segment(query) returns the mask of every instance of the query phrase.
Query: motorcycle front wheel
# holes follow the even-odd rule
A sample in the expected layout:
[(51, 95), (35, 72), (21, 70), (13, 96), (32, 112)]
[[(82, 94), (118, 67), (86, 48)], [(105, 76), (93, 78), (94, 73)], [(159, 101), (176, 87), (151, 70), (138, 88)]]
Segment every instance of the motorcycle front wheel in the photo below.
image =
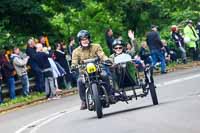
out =
[(91, 87), (92, 87), (93, 96), (94, 102), (95, 110), (97, 114), (98, 119), (99, 118), (102, 118), (103, 116), (102, 106), (99, 94), (97, 84), (95, 83), (93, 83)]

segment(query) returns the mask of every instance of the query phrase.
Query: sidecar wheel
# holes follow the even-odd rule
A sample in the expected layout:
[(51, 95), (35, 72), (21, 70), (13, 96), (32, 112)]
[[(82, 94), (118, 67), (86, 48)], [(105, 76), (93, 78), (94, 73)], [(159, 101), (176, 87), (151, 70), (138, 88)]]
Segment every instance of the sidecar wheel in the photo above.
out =
[(102, 118), (103, 115), (102, 108), (101, 100), (100, 99), (98, 90), (97, 85), (98, 84), (92, 84), (93, 97), (95, 105), (95, 108), (97, 115), (98, 118)]
[(150, 91), (153, 104), (156, 105), (158, 105), (158, 100), (156, 91), (154, 83), (150, 83), (149, 86)]

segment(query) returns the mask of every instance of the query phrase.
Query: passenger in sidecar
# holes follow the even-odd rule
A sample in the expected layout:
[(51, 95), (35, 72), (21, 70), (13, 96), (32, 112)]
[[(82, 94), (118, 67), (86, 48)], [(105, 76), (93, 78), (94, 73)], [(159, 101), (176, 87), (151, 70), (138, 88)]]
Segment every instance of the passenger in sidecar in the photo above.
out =
[(120, 88), (132, 86), (136, 85), (137, 79), (137, 70), (141, 69), (143, 70), (144, 65), (142, 61), (139, 57), (135, 57), (133, 60), (130, 55), (126, 53), (124, 45), (125, 45), (122, 40), (115, 39), (113, 43), (113, 49), (114, 53), (110, 56), (110, 60), (112, 60), (114, 64), (111, 68), (112, 75), (113, 79), (114, 88), (118, 89)]
[[(140, 56), (135, 56), (133, 60), (130, 55), (125, 52), (123, 42), (120, 40), (114, 40), (113, 45), (114, 54), (111, 55), (110, 58), (114, 63), (114, 64), (111, 69), (113, 81), (113, 85), (115, 89), (116, 92), (119, 92), (120, 96), (119, 98), (123, 97), (123, 98), (118, 100), (123, 101), (131, 100), (134, 96), (137, 100), (137, 97), (142, 97), (147, 96), (147, 95), (150, 90), (152, 99), (154, 105), (158, 105), (158, 101), (154, 83), (153, 76), (153, 67), (149, 64), (144, 64), (144, 62), (138, 57)], [(133, 92), (132, 95), (128, 97), (125, 92), (127, 87), (128, 91), (130, 87)], [(136, 94), (136, 89), (141, 89), (143, 90), (141, 94)], [(144, 75), (142, 78), (139, 73), (141, 68), (143, 69), (142, 71)]]

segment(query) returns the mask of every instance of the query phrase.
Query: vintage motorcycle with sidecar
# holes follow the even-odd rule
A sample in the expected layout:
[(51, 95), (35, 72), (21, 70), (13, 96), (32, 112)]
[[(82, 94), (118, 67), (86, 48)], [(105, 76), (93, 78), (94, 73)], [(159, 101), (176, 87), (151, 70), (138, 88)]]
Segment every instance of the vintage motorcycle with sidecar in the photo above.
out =
[[(128, 103), (128, 101), (134, 99), (132, 98), (138, 99), (138, 97), (144, 97), (151, 93), (151, 98), (154, 105), (158, 105), (158, 100), (155, 88), (153, 76), (153, 68), (150, 64), (149, 66), (147, 63), (142, 72), (139, 72), (135, 64), (135, 60), (131, 58), (131, 56), (127, 54), (121, 54), (114, 58), (114, 67), (110, 69), (114, 69), (114, 76), (109, 76), (109, 81), (111, 85), (112, 83), (112, 87), (114, 98), (116, 102), (121, 101)], [(110, 106), (112, 104), (110, 101), (110, 96), (108, 92), (108, 87), (110, 87), (103, 79), (102, 81), (102, 76), (105, 76), (107, 70), (105, 69), (109, 66), (113, 65), (109, 63), (105, 62), (100, 62), (98, 58), (92, 58), (94, 59), (90, 59), (84, 60), (82, 66), (81, 64), (82, 75), (81, 75), (84, 80), (84, 84), (86, 88), (86, 101), (87, 109), (90, 111), (96, 111), (98, 119), (103, 117), (103, 108), (111, 107)]]

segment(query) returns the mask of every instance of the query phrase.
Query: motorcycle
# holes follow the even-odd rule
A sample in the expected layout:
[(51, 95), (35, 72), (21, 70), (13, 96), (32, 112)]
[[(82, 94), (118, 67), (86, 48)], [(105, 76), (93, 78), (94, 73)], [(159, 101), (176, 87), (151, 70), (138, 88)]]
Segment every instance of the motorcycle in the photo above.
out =
[[(128, 101), (134, 99), (132, 98), (138, 99), (138, 97), (143, 97), (147, 96), (150, 91), (153, 104), (156, 105), (158, 104), (158, 100), (157, 95), (155, 88), (153, 76), (153, 68), (150, 64), (145, 66), (143, 71), (143, 75), (139, 74), (142, 72), (139, 72), (135, 66), (135, 60), (130, 57), (130, 55), (126, 54), (122, 54), (114, 58), (114, 62), (115, 66), (114, 68), (116, 71), (116, 77), (117, 78), (113, 79), (113, 76), (108, 76), (106, 71), (105, 66), (110, 66), (114, 64), (104, 63), (106, 62), (100, 62), (98, 58), (96, 58), (84, 60), (82, 66), (81, 64), (81, 69), (82, 73), (81, 76), (84, 80), (84, 84), (86, 88), (86, 93), (85, 91), (87, 109), (90, 111), (96, 111), (97, 117), (102, 119), (103, 115), (103, 108), (108, 108), (112, 104), (117, 103), (118, 101), (122, 101), (128, 103)], [(110, 100), (111, 94), (110, 96), (109, 90), (112, 85), (112, 90), (114, 91), (113, 95), (115, 99), (114, 103), (112, 102), (111, 104)], [(103, 80), (106, 75), (108, 77), (107, 81)], [(130, 71), (130, 70), (134, 70), (135, 71)], [(108, 84), (112, 84), (111, 86)], [(115, 85), (113, 84), (117, 84), (117, 86)], [(136, 90), (140, 90), (139, 92)]]

